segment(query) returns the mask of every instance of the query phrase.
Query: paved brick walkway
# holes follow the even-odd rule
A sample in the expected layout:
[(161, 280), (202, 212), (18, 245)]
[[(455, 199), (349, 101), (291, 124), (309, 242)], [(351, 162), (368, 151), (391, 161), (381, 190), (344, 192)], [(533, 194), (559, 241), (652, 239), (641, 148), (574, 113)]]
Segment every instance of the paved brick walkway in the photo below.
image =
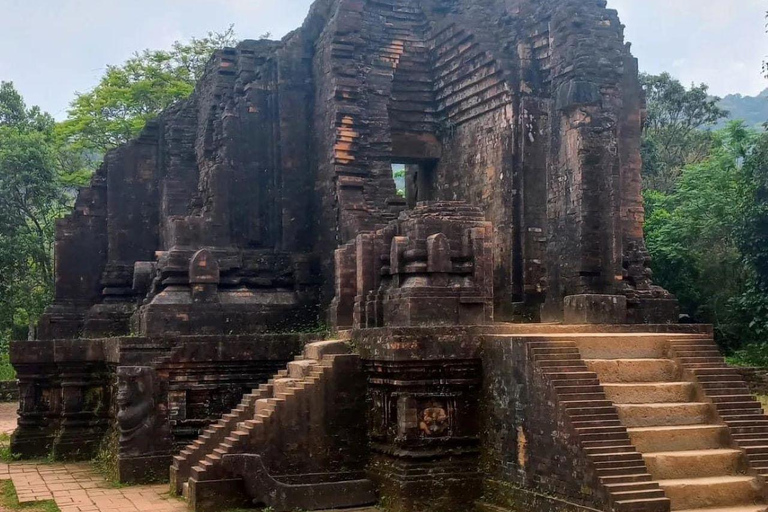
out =
[(88, 463), (62, 464), (35, 464), (19, 462), (21, 463), (0, 464), (0, 480), (11, 479), (16, 489), (20, 503), (54, 500), (62, 512), (181, 512), (186, 510), (185, 504), (179, 500), (168, 495), (168, 485), (138, 486), (117, 488), (110, 486), (101, 475), (95, 473)]
[[(186, 504), (168, 494), (168, 485), (136, 486), (116, 488), (112, 486), (87, 463), (59, 464), (37, 464), (25, 462), (16, 462), (9, 464), (0, 463), (0, 480), (12, 479), (21, 504), (50, 500), (54, 500), (62, 512), (186, 512)], [(16, 404), (0, 404), (0, 432), (11, 433), (16, 425)]]
[[(169, 484), (145, 486), (113, 487), (87, 463), (53, 464), (40, 464), (25, 462), (15, 462), (10, 464), (0, 463), (0, 480), (12, 480), (16, 489), (20, 503), (24, 504), (50, 500), (54, 500), (62, 512), (187, 512), (186, 503), (169, 495)], [(0, 433), (10, 433), (16, 428), (16, 414), (17, 404), (0, 403)], [(342, 511), (345, 512), (379, 512), (374, 507)], [(5, 512), (1, 506), (0, 512)]]

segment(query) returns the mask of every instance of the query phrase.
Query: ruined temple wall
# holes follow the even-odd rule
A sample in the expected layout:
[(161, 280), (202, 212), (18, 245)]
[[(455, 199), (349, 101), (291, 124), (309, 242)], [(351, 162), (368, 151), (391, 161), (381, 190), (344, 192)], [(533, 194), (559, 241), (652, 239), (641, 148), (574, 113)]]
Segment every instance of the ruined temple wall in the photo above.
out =
[(511, 301), (511, 270), (513, 240), (517, 230), (513, 213), (514, 196), (512, 191), (514, 171), (513, 160), (514, 130), (512, 126), (511, 107), (506, 106), (469, 121), (455, 128), (453, 133), (448, 140), (444, 139), (443, 154), (437, 169), (436, 200), (464, 200), (472, 204), (481, 206), (494, 227), (494, 300), (498, 304)]
[(313, 194), (316, 172), (313, 159), (312, 132), (312, 119), (314, 112), (314, 88), (309, 86), (312, 74), (312, 58), (314, 51), (314, 40), (311, 34), (303, 31), (301, 36), (289, 39), (277, 53), (277, 77), (280, 94), (278, 128), (280, 133), (279, 156), (281, 172), (281, 200), (279, 213), (282, 232), (281, 249), (288, 251), (311, 251), (314, 244), (312, 237), (314, 218), (319, 206)]
[(107, 179), (108, 243), (108, 261), (102, 280), (106, 295), (115, 292), (119, 294), (128, 293), (132, 285), (133, 266), (136, 261), (152, 260), (159, 244), (159, 186), (162, 176), (162, 168), (159, 162), (159, 132), (157, 123), (150, 123), (137, 139), (107, 154), (105, 161)]
[[(344, 120), (340, 119), (335, 100), (337, 93), (337, 80), (345, 80), (336, 74), (341, 70), (332, 63), (340, 51), (344, 59), (351, 59), (354, 52), (354, 38), (346, 43), (343, 26), (351, 23), (345, 20), (339, 21), (339, 2), (334, 2), (330, 9), (329, 18), (315, 44), (315, 52), (312, 62), (312, 74), (314, 85), (314, 97), (315, 111), (313, 121), (313, 130), (314, 164), (317, 178), (314, 187), (314, 195), (319, 207), (314, 226), (316, 250), (320, 251), (322, 272), (324, 278), (323, 296), (326, 301), (330, 301), (334, 293), (328, 277), (332, 275), (334, 267), (331, 255), (340, 242), (341, 235), (339, 223), (341, 212), (338, 205), (339, 194), (345, 194), (344, 186), (346, 181), (343, 177), (340, 183), (336, 175), (336, 152), (342, 149), (335, 146), (339, 138), (345, 145), (345, 152), (352, 149), (355, 139), (353, 130), (344, 128)], [(338, 31), (339, 41), (334, 43)], [(352, 176), (348, 181), (355, 181)], [(340, 22), (343, 28), (338, 29)]]
[[(89, 187), (80, 190), (72, 214), (57, 221), (55, 244), (55, 300), (61, 302), (74, 302), (86, 305), (94, 303), (100, 296), (101, 291), (100, 280), (104, 265), (107, 259), (107, 203), (106, 170), (103, 165), (93, 176)], [(84, 254), (89, 256), (83, 259)]]
[(484, 370), (481, 415), (481, 444), (483, 451), (481, 462), (484, 472), (484, 500), (495, 505), (519, 507), (526, 506), (526, 510), (549, 511), (604, 509), (605, 497), (594, 490), (593, 472), (585, 458), (579, 455), (578, 439), (571, 435), (565, 412), (557, 404), (557, 400), (542, 376), (531, 363), (530, 344), (525, 338), (488, 337), (483, 339), (481, 350)]
[(198, 183), (198, 172), (195, 149), (197, 122), (197, 97), (193, 96), (190, 100), (173, 106), (161, 118), (162, 139), (160, 163), (164, 169), (165, 178), (160, 185), (160, 239), (159, 250), (169, 250), (173, 243), (171, 220), (189, 215), (194, 207)]
[(617, 219), (624, 207), (622, 194), (619, 126), (628, 113), (624, 110), (622, 83), (628, 75), (636, 71), (623, 66), (629, 53), (623, 42), (623, 29), (614, 10), (605, 9), (605, 2), (577, 2), (571, 1), (548, 5), (546, 16), (550, 16), (552, 92), (553, 102), (550, 124), (553, 134), (549, 158), (548, 195), (549, 241), (547, 266), (550, 270), (548, 300), (557, 303), (566, 295), (589, 293), (616, 294), (622, 278), (622, 228)]
[[(520, 135), (520, 118), (523, 114), (520, 104), (520, 82), (517, 46), (521, 36), (521, 21), (506, 15), (504, 5), (491, 1), (455, 5), (455, 11), (434, 26), (431, 38), (433, 71), (435, 78), (436, 114), (439, 124), (438, 131), (443, 151), (434, 178), (437, 199), (462, 199), (483, 207), (487, 218), (493, 222), (495, 234), (495, 262), (494, 283), (497, 318), (509, 318), (511, 303), (525, 301), (526, 283), (530, 279), (525, 268), (522, 240), (529, 224), (521, 214), (523, 206), (523, 170), (519, 156), (523, 141)], [(440, 5), (433, 5), (433, 16), (440, 17)]]

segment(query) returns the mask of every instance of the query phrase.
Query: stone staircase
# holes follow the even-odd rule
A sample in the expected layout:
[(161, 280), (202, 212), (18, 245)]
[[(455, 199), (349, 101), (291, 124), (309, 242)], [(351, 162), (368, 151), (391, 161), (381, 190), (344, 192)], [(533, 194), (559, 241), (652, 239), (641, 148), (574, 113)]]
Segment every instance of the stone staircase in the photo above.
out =
[[(609, 420), (609, 410), (615, 409), (629, 439), (617, 428), (609, 440), (601, 441), (612, 451), (611, 460), (631, 458), (638, 452), (643, 455), (637, 466), (637, 478), (660, 487), (670, 501), (671, 511), (698, 512), (763, 512), (767, 510), (765, 481), (761, 473), (768, 473), (768, 418), (763, 415), (760, 405), (749, 393), (735, 370), (727, 368), (712, 339), (689, 336), (671, 337), (634, 335), (622, 338), (587, 338), (574, 344), (588, 371), (598, 379), (604, 396), (596, 392), (590, 400), (599, 400), (601, 409), (591, 411)], [(653, 480), (641, 473), (645, 467)], [(603, 404), (606, 397), (613, 408)]]
[[(238, 406), (204, 431), (200, 437), (174, 457), (171, 469), (171, 491), (186, 497), (193, 510), (217, 510), (223, 507), (216, 503), (217, 496), (226, 496), (231, 499), (238, 489), (242, 492), (242, 484), (232, 486), (233, 476), (224, 463), (225, 456), (247, 453), (261, 453), (274, 439), (295, 433), (295, 425), (318, 420), (312, 416), (308, 402), (313, 394), (321, 394), (323, 381), (333, 372), (335, 364), (343, 358), (359, 357), (351, 354), (347, 342), (333, 340), (313, 343), (305, 347), (304, 352), (266, 383), (250, 393), (245, 395)], [(223, 508), (250, 502), (242, 500), (224, 504)], [(333, 508), (334, 504), (323, 508)]]
[(667, 512), (670, 508), (670, 501), (658, 483), (654, 482), (642, 456), (630, 441), (628, 430), (621, 422), (618, 410), (608, 398), (595, 372), (591, 370), (582, 358), (576, 343), (572, 341), (537, 341), (529, 344), (531, 356), (535, 365), (554, 389), (560, 406), (564, 409), (579, 443), (583, 455), (591, 462), (598, 480), (595, 484), (601, 487), (613, 512)]
[(670, 353), (684, 370), (695, 378), (708, 400), (714, 404), (720, 419), (730, 430), (732, 439), (738, 447), (744, 451), (751, 467), (764, 478), (768, 478), (768, 418), (764, 413), (760, 403), (750, 393), (746, 383), (736, 369), (727, 366), (716, 345), (711, 339), (698, 339), (687, 341), (672, 341)]

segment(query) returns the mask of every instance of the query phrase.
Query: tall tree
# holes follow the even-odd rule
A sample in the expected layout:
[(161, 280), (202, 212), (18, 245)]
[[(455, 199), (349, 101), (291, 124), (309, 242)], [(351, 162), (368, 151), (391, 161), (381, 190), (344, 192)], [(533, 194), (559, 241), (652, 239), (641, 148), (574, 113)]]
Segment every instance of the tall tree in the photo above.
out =
[(682, 84), (667, 73), (659, 75), (641, 74), (641, 81), (647, 96), (647, 116), (644, 128), (643, 139), (644, 180), (647, 188), (667, 192), (674, 190), (681, 169), (686, 165), (700, 163), (708, 156), (712, 134), (704, 130), (726, 116), (727, 112), (718, 107), (719, 98), (709, 96), (707, 85), (703, 84), (686, 89)]
[(27, 108), (21, 96), (11, 83), (1, 83), (0, 88), (0, 337), (21, 336), (29, 323), (33, 321), (49, 301), (52, 293), (53, 277), (52, 259), (55, 220), (66, 211), (68, 198), (62, 183), (57, 162), (53, 119), (36, 107)]
[(744, 157), (742, 169), (745, 185), (742, 222), (737, 231), (739, 245), (748, 273), (747, 290), (737, 299), (737, 305), (743, 313), (750, 326), (750, 338), (765, 342), (768, 338), (768, 134), (763, 133), (749, 153)]
[(138, 53), (121, 65), (109, 65), (104, 75), (94, 89), (85, 93), (80, 93), (72, 103), (67, 120), (59, 126), (59, 136), (77, 148), (101, 156), (108, 150), (126, 142), (136, 136), (142, 130), (146, 123), (176, 101), (186, 98), (192, 93), (196, 82), (204, 72), (207, 62), (216, 50), (236, 43), (234, 29), (231, 25), (225, 32), (211, 32), (204, 38), (193, 38), (188, 42), (175, 42), (170, 50), (145, 50)]

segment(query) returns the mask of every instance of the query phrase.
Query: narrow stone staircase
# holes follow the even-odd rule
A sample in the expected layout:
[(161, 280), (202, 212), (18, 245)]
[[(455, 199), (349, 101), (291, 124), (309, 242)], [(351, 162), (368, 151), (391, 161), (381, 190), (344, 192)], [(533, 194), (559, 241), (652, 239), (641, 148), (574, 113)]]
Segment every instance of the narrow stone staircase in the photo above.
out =
[(349, 345), (342, 341), (326, 341), (308, 344), (303, 353), (266, 383), (244, 397), (238, 406), (204, 431), (200, 437), (174, 457), (171, 469), (171, 490), (187, 498), (193, 510), (215, 510), (222, 508), (215, 502), (218, 496), (231, 494), (230, 489), (239, 487), (221, 487), (233, 479), (223, 460), (225, 456), (246, 453), (261, 453), (274, 439), (295, 434), (297, 424), (305, 424), (312, 414), (309, 402), (313, 394), (322, 393), (321, 384), (334, 369), (337, 360), (358, 356), (350, 355)]
[[(768, 420), (758, 410), (742, 383), (735, 382), (712, 340), (683, 339), (670, 341), (652, 337), (635, 336), (625, 340), (607, 339), (577, 343), (588, 370), (595, 373), (607, 398), (617, 411), (621, 424), (626, 427), (632, 449), (640, 452), (650, 474), (671, 501), (671, 510), (689, 512), (766, 512), (764, 479), (750, 465), (747, 449), (755, 441), (757, 458), (751, 462), (765, 461), (761, 469), (768, 467)], [(734, 437), (730, 434), (733, 427), (741, 428)], [(708, 389), (720, 394), (709, 398)], [(696, 377), (705, 379), (702, 387)]]

